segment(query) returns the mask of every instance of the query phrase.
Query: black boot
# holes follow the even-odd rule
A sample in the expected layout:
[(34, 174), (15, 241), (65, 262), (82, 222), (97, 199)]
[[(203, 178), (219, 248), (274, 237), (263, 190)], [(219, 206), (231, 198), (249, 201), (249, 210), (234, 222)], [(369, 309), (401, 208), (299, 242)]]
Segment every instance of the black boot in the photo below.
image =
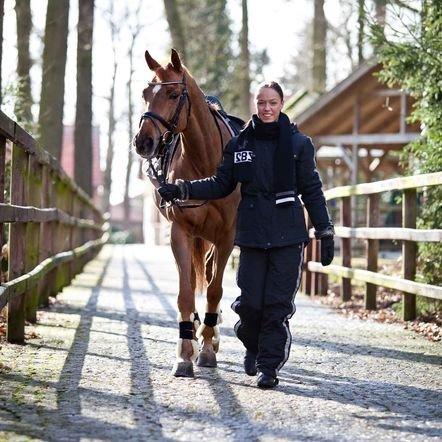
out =
[(256, 363), (256, 359), (257, 355), (249, 350), (246, 350), (246, 353), (244, 357), (244, 369), (246, 374), (250, 376), (255, 376), (257, 373)]
[(260, 372), (257, 379), (257, 385), (259, 388), (266, 389), (270, 389), (276, 387), (279, 383), (279, 381), (277, 377), (273, 377), (267, 374)]

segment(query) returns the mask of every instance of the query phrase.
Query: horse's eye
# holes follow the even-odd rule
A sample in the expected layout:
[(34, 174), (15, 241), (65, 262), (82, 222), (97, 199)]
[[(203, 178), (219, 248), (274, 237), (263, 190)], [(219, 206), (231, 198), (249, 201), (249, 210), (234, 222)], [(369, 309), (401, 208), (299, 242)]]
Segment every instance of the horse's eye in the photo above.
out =
[(172, 92), (169, 96), (170, 99), (174, 100), (178, 98), (178, 94), (174, 92), (173, 94)]

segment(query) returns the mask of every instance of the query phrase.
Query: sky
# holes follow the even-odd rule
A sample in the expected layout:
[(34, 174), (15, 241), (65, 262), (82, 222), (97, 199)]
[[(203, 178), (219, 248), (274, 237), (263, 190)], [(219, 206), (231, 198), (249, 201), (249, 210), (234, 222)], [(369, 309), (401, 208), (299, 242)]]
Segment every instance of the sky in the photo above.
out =
[[(264, 71), (266, 79), (281, 77), (294, 54), (302, 51), (300, 34), (313, 15), (313, 0), (249, 0), (249, 39), (251, 48), (258, 50), (267, 49), (270, 60)], [(156, 59), (165, 61), (169, 55), (171, 44), (162, 0), (144, 0), (140, 13), (140, 20), (145, 25), (138, 39), (135, 49), (135, 69), (134, 80), (135, 114), (139, 115), (144, 111), (141, 97), (141, 91), (151, 76), (144, 61), (144, 52), (147, 48)], [(94, 124), (100, 127), (102, 166), (105, 159), (108, 103), (106, 98), (109, 94), (111, 75), (111, 63), (110, 34), (104, 12), (108, 7), (110, 0), (96, 0), (93, 55)], [(113, 171), (113, 184), (111, 198), (111, 203), (115, 204), (122, 200), (124, 191), (123, 184), (129, 146), (126, 111), (127, 99), (126, 83), (129, 73), (127, 57), (127, 48), (128, 36), (126, 32), (119, 49), (121, 59), (117, 76), (117, 96), (116, 101), (117, 131), (115, 139), (115, 161)], [(67, 64), (66, 69), (64, 122), (67, 126), (73, 124), (75, 119), (76, 72), (76, 23), (78, 18), (77, 1), (71, 1)], [(3, 63), (3, 85), (14, 83), (16, 72), (16, 42), (14, 0), (5, 0)], [(31, 0), (35, 31), (31, 43), (31, 55), (36, 62), (31, 72), (33, 97), (36, 102), (40, 94), (42, 41), (45, 22), (46, 0)], [(228, 7), (233, 21), (232, 28), (236, 36), (241, 26), (241, 0), (228, 0)], [(350, 68), (338, 60), (332, 60), (329, 81), (330, 85), (344, 78)], [(338, 0), (326, 0), (325, 11), (327, 18), (331, 23), (338, 22), (342, 12), (339, 7)], [(134, 195), (143, 191), (146, 182), (138, 180), (136, 167), (134, 168), (131, 183), (130, 195)], [(121, 12), (126, 2), (114, 1), (115, 10)], [(7, 102), (2, 109), (11, 115), (12, 104)], [(135, 9), (138, 1), (131, 0), (128, 4)], [(34, 115), (38, 115), (38, 107), (34, 106)]]

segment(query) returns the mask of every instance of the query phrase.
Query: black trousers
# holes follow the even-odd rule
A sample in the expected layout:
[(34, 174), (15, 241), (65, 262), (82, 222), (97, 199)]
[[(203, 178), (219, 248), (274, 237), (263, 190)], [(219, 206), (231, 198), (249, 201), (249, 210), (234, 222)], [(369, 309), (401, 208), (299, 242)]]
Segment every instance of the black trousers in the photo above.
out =
[(240, 319), (235, 326), (236, 335), (243, 343), (247, 349), (257, 354), (257, 364), (258, 370), (275, 377), (287, 360), (290, 352), (291, 338), (288, 321), (296, 311), (294, 299), (300, 284), (304, 245), (302, 243), (278, 248), (264, 249), (241, 247), (237, 280), (238, 285), (241, 290), (241, 294), (232, 305), (232, 309), (239, 315)]

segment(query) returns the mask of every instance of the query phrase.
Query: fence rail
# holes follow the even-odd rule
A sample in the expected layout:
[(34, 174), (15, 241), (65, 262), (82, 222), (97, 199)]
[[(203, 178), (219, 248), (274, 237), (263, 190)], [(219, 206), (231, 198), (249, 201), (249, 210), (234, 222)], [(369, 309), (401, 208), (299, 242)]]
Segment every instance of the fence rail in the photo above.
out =
[[(306, 264), (304, 268), (304, 292), (308, 294), (327, 294), (329, 274), (341, 278), (341, 295), (343, 302), (351, 299), (351, 280), (358, 281), (366, 283), (365, 309), (376, 309), (376, 293), (378, 285), (403, 292), (403, 318), (408, 321), (416, 317), (416, 295), (442, 300), (442, 287), (415, 282), (417, 250), (417, 242), (442, 242), (442, 229), (416, 229), (417, 205), (417, 188), (442, 185), (442, 172), (398, 178), (375, 182), (335, 188), (325, 192), (327, 201), (340, 199), (340, 226), (336, 226), (335, 230), (340, 242), (342, 265), (332, 265), (325, 267), (321, 265), (317, 242), (311, 242), (306, 251)], [(379, 193), (402, 189), (402, 227), (386, 228), (379, 226)], [(379, 239), (402, 241), (402, 278), (378, 273)], [(352, 227), (351, 199), (357, 196), (367, 196), (366, 227)], [(366, 254), (367, 270), (351, 268), (352, 254), (351, 239), (366, 239)], [(312, 230), (309, 236), (314, 237)]]
[[(25, 336), (25, 321), (36, 322), (38, 306), (48, 304), (50, 296), (54, 296), (64, 287), (69, 284), (73, 277), (81, 271), (85, 263), (94, 257), (108, 238), (108, 226), (102, 214), (89, 197), (63, 170), (57, 160), (39, 146), (35, 140), (15, 122), (0, 111), (0, 245), (8, 259), (7, 281), (0, 285), (0, 310), (7, 305), (7, 338), (8, 342), (23, 343)], [(6, 164), (10, 162), (10, 183), (9, 200), (5, 201)], [(4, 245), (6, 230), (4, 226), (9, 226), (8, 242)], [(12, 143), (12, 149), (7, 151), (7, 139)]]

